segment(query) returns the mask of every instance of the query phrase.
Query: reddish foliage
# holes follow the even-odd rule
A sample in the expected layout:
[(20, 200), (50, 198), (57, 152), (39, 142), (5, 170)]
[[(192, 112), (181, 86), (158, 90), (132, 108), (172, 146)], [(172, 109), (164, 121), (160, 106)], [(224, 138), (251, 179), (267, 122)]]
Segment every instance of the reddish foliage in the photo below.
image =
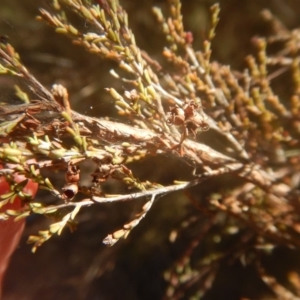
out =
[[(2, 283), (5, 271), (6, 270), (11, 256), (18, 244), (24, 228), (25, 223), (24, 219), (17, 221), (14, 220), (14, 218), (10, 218), (7, 220), (0, 220), (0, 298), (1, 296), (1, 291)], [(0, 212), (7, 211), (5, 210), (10, 209), (19, 210), (22, 205), (21, 199), (17, 197), (13, 203), (9, 203), (4, 206), (0, 210)], [(39, 184), (29, 181), (25, 187), (23, 191), (28, 194), (35, 195)], [(0, 176), (0, 195), (7, 194), (10, 190), (9, 184), (5, 180), (4, 176)], [(15, 180), (18, 182), (24, 180), (24, 176), (16, 175)], [(1, 164), (0, 168), (2, 168)]]

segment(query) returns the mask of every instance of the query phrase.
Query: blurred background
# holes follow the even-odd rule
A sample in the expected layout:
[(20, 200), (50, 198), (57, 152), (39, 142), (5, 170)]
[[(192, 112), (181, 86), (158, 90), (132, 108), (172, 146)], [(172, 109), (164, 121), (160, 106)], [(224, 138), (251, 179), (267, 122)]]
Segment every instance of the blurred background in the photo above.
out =
[[(141, 206), (143, 202), (95, 205), (91, 208), (86, 208), (78, 215), (79, 227), (73, 234), (66, 229), (61, 236), (55, 237), (43, 245), (35, 254), (31, 254), (31, 246), (26, 244), (28, 236), (48, 227), (50, 221), (43, 217), (33, 216), (28, 219), (21, 245), (15, 253), (6, 277), (3, 300), (17, 300), (87, 299), (91, 300), (136, 299), (162, 299), (168, 284), (164, 279), (164, 273), (181, 254), (191, 231), (175, 244), (170, 242), (169, 237), (173, 229), (190, 215), (198, 213), (183, 193), (176, 193), (159, 199), (143, 221), (132, 232), (126, 240), (121, 240), (114, 246), (109, 248), (102, 244), (103, 238), (130, 220)], [(115, 66), (94, 56), (75, 46), (64, 36), (56, 34), (53, 29), (35, 19), (39, 12), (39, 8), (49, 8), (49, 2), (41, 0), (0, 0), (0, 35), (8, 36), (10, 42), (19, 53), (26, 67), (49, 89), (55, 83), (61, 83), (68, 89), (73, 109), (86, 115), (98, 117), (108, 116), (118, 119), (111, 98), (103, 89), (106, 87), (122, 88), (109, 74), (109, 70)], [(256, 35), (263, 36), (269, 33), (268, 24), (261, 18), (261, 11), (267, 8), (275, 15), (290, 29), (300, 27), (300, 6), (298, 0), (220, 0), (221, 14), (214, 41), (212, 59), (241, 71), (246, 67), (243, 57), (254, 52), (250, 39)], [(271, 291), (257, 278), (253, 269), (244, 267), (237, 263), (222, 265), (219, 279), (210, 292), (202, 299), (273, 299)], [(128, 13), (131, 27), (136, 36), (137, 44), (154, 58), (163, 63), (161, 52), (166, 43), (152, 14), (151, 7), (155, 5), (167, 10), (166, 1), (142, 0), (122, 0), (121, 3)], [(191, 168), (182, 162), (162, 156), (144, 160), (141, 164), (132, 165), (135, 175), (143, 180), (147, 179), (164, 184), (171, 184), (174, 179), (181, 180), (190, 179)], [(186, 30), (194, 33), (195, 47), (199, 49), (209, 25), (209, 7), (216, 2), (209, 0), (182, 0), (182, 8)], [(264, 261), (274, 272), (283, 277), (287, 270), (299, 262), (299, 251), (279, 247)], [(0, 77), (0, 102), (13, 97), (11, 87), (18, 83), (14, 78)], [(203, 196), (203, 187), (194, 188), (192, 193), (198, 197)], [(43, 197), (48, 201), (52, 201), (49, 195), (41, 193), (36, 197)], [(177, 299), (197, 299), (183, 294)], [(77, 26), (85, 27), (90, 26), (83, 22)], [(199, 246), (198, 257), (203, 250)], [(57, 175), (56, 181), (64, 180)]]

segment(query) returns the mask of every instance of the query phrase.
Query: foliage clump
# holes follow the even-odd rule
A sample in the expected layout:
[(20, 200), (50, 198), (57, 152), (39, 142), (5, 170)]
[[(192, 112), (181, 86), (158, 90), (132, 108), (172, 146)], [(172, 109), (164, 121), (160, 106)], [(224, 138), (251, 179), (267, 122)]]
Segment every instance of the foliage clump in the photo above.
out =
[[(297, 299), (295, 282), (290, 290), (265, 271), (261, 261), (261, 255), (280, 245), (299, 248), (299, 235), (300, 109), (299, 33), (286, 30), (267, 10), (263, 15), (276, 29), (273, 36), (254, 38), (257, 54), (246, 58), (248, 66), (243, 72), (232, 71), (229, 66), (211, 61), (211, 45), (218, 22), (219, 5), (211, 6), (211, 25), (199, 51), (193, 48), (193, 34), (184, 30), (180, 0), (169, 0), (169, 15), (165, 16), (157, 6), (152, 10), (166, 38), (166, 46), (161, 54), (172, 68), (171, 72), (137, 46), (134, 35), (129, 27), (127, 14), (116, 0), (83, 1), (77, 0), (53, 0), (52, 9), (41, 9), (38, 19), (52, 26), (57, 33), (65, 35), (89, 53), (115, 62), (116, 68), (109, 71), (114, 79), (122, 83), (123, 90), (107, 87), (120, 121), (90, 117), (72, 110), (72, 98), (61, 84), (56, 84), (48, 91), (26, 68), (18, 55), (5, 37), (0, 40), (0, 74), (19, 77), (26, 83), (27, 91), (16, 88), (19, 104), (4, 103), (0, 108), (0, 159), (4, 167), (0, 172), (11, 184), (11, 193), (1, 196), (0, 208), (18, 195), (27, 203), (22, 211), (8, 211), (2, 216), (14, 215), (20, 218), (33, 214), (43, 214), (54, 220), (50, 227), (29, 238), (34, 250), (55, 234), (60, 234), (67, 224), (74, 229), (76, 217), (82, 208), (109, 202), (145, 200), (141, 211), (119, 229), (107, 235), (103, 242), (112, 246), (121, 238), (126, 238), (151, 209), (155, 200), (161, 196), (175, 191), (184, 190), (193, 210), (170, 234), (170, 241), (174, 244), (184, 236), (188, 236), (184, 251), (165, 274), (165, 279), (168, 284), (164, 297), (174, 299), (181, 298), (186, 293), (198, 298), (204, 296), (213, 285), (222, 262), (238, 260), (254, 266), (261, 280), (270, 287), (278, 299)], [(182, 161), (190, 173), (184, 181), (175, 181), (170, 185), (139, 179), (132, 169), (133, 163), (143, 164), (144, 159), (162, 155)], [(20, 173), (53, 195), (57, 203), (48, 204), (39, 199), (32, 199), (21, 191), (22, 183), (14, 184), (13, 173)], [(272, 79), (284, 72), (290, 78), (291, 94), (283, 98), (277, 95)], [(50, 170), (64, 175), (64, 183), (60, 186), (55, 184), (45, 174)], [(88, 183), (81, 184), (81, 166), (85, 161), (91, 165)], [(122, 186), (123, 194), (109, 193), (106, 188), (108, 184)], [(187, 189), (199, 185), (200, 195), (189, 194)], [(78, 17), (91, 26), (84, 28), (75, 26)], [(201, 242), (207, 246), (201, 256), (197, 251)]]

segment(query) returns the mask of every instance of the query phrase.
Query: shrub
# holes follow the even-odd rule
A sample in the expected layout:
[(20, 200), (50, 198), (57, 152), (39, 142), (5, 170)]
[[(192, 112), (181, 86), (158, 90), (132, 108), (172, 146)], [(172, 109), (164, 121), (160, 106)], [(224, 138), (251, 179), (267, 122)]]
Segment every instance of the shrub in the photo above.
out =
[[(29, 243), (33, 243), (33, 251), (55, 234), (60, 234), (67, 225), (73, 230), (76, 225), (76, 218), (82, 209), (120, 202), (132, 202), (132, 215), (107, 234), (103, 242), (110, 246), (128, 235), (151, 211), (156, 200), (161, 201), (165, 195), (178, 191), (184, 191), (178, 202), (186, 201), (185, 213), (176, 218), (176, 205), (169, 204), (174, 211), (174, 221), (165, 227), (165, 233), (151, 239), (158, 241), (167, 234), (174, 249), (178, 247), (165, 270), (165, 298), (212, 297), (219, 286), (224, 286), (224, 264), (240, 262), (249, 267), (256, 277), (266, 284), (278, 299), (292, 299), (299, 289), (294, 270), (291, 276), (281, 281), (263, 265), (263, 258), (275, 248), (299, 248), (299, 105), (299, 32), (287, 30), (269, 11), (264, 11), (263, 16), (274, 29), (272, 36), (253, 38), (257, 54), (246, 56), (247, 67), (242, 73), (211, 59), (211, 46), (219, 19), (219, 5), (211, 6), (210, 28), (203, 39), (201, 49), (196, 51), (193, 46), (194, 35), (184, 29), (180, 0), (169, 1), (169, 12), (164, 14), (158, 6), (153, 9), (157, 22), (166, 38), (166, 45), (163, 51), (163, 60), (158, 61), (139, 48), (129, 25), (126, 11), (115, 1), (62, 0), (53, 2), (51, 8), (41, 9), (38, 19), (53, 27), (57, 33), (67, 36), (78, 46), (86, 49), (86, 55), (92, 55), (114, 62), (110, 72), (114, 82), (105, 88), (117, 113), (97, 118), (72, 110), (72, 97), (62, 83), (54, 84), (50, 90), (39, 82), (23, 64), (19, 56), (5, 36), (1, 38), (0, 59), (0, 73), (4, 76), (14, 76), (20, 79), (20, 85), (15, 87), (17, 100), (13, 105), (9, 98), (0, 108), (0, 134), (3, 139), (0, 150), (0, 158), (4, 167), (0, 172), (11, 184), (11, 192), (2, 196), (1, 207), (11, 201), (17, 195), (26, 201), (25, 209), (1, 213), (21, 218), (34, 214), (44, 215), (53, 220), (49, 228), (29, 237)], [(53, 196), (50, 202), (24, 194), (13, 180), (13, 173), (18, 173), (35, 182)], [(290, 87), (287, 93), (275, 79), (282, 74), (288, 77), (282, 82)], [(165, 211), (161, 214), (163, 221), (168, 219)], [(103, 105), (100, 97), (94, 105)], [(154, 166), (154, 171), (142, 170)], [(28, 159), (35, 159), (34, 163), (28, 163)], [(163, 170), (165, 177), (157, 175)], [(62, 183), (55, 178), (64, 178)]]

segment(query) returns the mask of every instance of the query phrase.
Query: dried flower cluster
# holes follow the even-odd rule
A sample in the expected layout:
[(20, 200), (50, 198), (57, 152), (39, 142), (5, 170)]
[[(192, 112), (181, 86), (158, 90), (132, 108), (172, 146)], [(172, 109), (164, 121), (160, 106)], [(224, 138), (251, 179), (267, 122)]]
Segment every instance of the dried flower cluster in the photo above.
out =
[[(199, 297), (205, 294), (212, 285), (223, 260), (243, 259), (247, 263), (255, 262), (257, 271), (266, 284), (270, 286), (279, 299), (299, 299), (267, 273), (259, 262), (260, 252), (278, 245), (300, 247), (300, 208), (299, 204), (300, 156), (300, 104), (299, 31), (289, 32), (267, 10), (263, 15), (276, 29), (273, 36), (266, 38), (256, 38), (257, 55), (247, 57), (248, 67), (243, 73), (232, 71), (229, 67), (211, 61), (211, 44), (218, 21), (219, 5), (211, 6), (211, 27), (200, 51), (193, 48), (193, 35), (183, 29), (180, 0), (169, 0), (170, 14), (166, 18), (159, 8), (152, 9), (168, 43), (162, 54), (173, 67), (173, 73), (167, 72), (136, 45), (135, 38), (128, 24), (128, 16), (116, 0), (61, 0), (53, 1), (53, 11), (41, 10), (38, 19), (47, 23), (58, 33), (65, 35), (88, 52), (117, 63), (119, 69), (111, 71), (111, 76), (123, 82), (126, 91), (118, 91), (110, 86), (106, 89), (114, 100), (114, 106), (121, 116), (130, 121), (131, 125), (110, 120), (93, 118), (78, 113), (71, 109), (72, 98), (62, 85), (53, 85), (51, 92), (42, 86), (24, 66), (19, 56), (4, 37), (0, 42), (0, 74), (16, 76), (25, 81), (30, 90), (26, 93), (19, 88), (16, 93), (22, 103), (18, 105), (7, 104), (0, 106), (0, 159), (4, 167), (0, 172), (11, 184), (11, 192), (1, 197), (0, 207), (13, 199), (17, 195), (27, 203), (23, 211), (8, 211), (0, 217), (12, 215), (22, 218), (34, 213), (47, 215), (56, 220), (49, 229), (29, 238), (34, 250), (53, 235), (62, 231), (66, 225), (73, 226), (77, 215), (82, 207), (106, 202), (129, 201), (144, 197), (147, 201), (135, 218), (105, 238), (104, 243), (112, 245), (122, 238), (126, 238), (130, 232), (145, 216), (158, 196), (214, 180), (220, 184), (201, 200), (190, 194), (189, 199), (198, 212), (171, 233), (170, 239), (174, 242), (188, 231), (197, 233), (193, 235), (182, 256), (166, 274), (165, 278), (170, 283), (165, 295), (177, 300), (183, 292), (190, 289)], [(138, 180), (130, 168), (130, 163), (147, 157), (162, 154), (173, 156), (194, 168), (193, 179), (167, 186), (155, 182)], [(48, 205), (21, 192), (26, 181), (15, 184), (12, 175), (17, 172), (38, 183), (40, 188), (47, 190), (60, 201), (57, 205)], [(235, 246), (217, 255), (216, 246), (210, 246), (204, 258), (191, 266), (191, 257), (200, 243), (220, 243), (206, 240), (217, 227), (220, 241), (235, 235)], [(282, 72), (286, 72), (292, 87), (290, 97), (281, 100), (274, 90), (272, 79)], [(125, 185), (128, 193), (117, 195), (105, 193), (102, 186), (109, 180), (115, 180)], [(80, 163), (91, 160), (93, 166), (89, 186), (80, 185)], [(43, 175), (46, 169), (66, 174), (63, 188), (57, 187)], [(76, 28), (66, 12), (70, 12), (92, 25), (93, 31)], [(237, 179), (233, 186), (220, 185), (225, 177)], [(268, 45), (277, 45), (276, 52), (268, 53)], [(83, 195), (84, 199), (77, 200), (78, 195)]]

